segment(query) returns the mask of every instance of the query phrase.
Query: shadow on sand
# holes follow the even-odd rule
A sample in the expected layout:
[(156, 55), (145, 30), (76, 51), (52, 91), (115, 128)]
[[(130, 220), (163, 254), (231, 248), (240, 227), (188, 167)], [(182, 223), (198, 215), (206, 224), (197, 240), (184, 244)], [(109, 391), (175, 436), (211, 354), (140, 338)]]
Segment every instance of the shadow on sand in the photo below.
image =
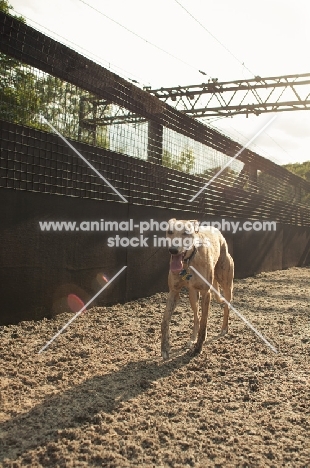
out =
[(182, 350), (175, 350), (171, 360), (164, 362), (160, 360), (130, 362), (118, 370), (104, 375), (96, 376), (85, 381), (81, 384), (74, 386), (62, 393), (48, 396), (40, 403), (27, 412), (12, 418), (8, 421), (0, 424), (0, 462), (9, 457), (11, 461), (13, 457), (20, 456), (28, 450), (42, 445), (55, 439), (57, 432), (66, 429), (79, 427), (94, 420), (95, 415), (102, 412), (111, 413), (117, 410), (122, 403), (132, 399), (151, 388), (152, 382), (167, 377), (173, 372), (189, 363), (192, 358), (190, 352), (180, 354)]

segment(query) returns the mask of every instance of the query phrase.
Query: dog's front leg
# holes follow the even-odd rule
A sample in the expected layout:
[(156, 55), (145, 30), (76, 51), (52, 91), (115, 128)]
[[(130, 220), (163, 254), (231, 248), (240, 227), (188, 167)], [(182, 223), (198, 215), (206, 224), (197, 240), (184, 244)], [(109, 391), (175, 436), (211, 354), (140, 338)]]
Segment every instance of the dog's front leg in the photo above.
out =
[(211, 294), (210, 290), (202, 292), (201, 309), (202, 310), (200, 323), (197, 342), (194, 349), (194, 354), (198, 354), (201, 352), (203, 343), (204, 343), (206, 336), (207, 321), (208, 317), (209, 310), (211, 298)]
[(167, 300), (166, 307), (163, 317), (161, 327), (162, 338), (161, 343), (161, 353), (164, 360), (168, 359), (169, 357), (170, 346), (169, 341), (169, 327), (172, 314), (176, 307), (179, 297), (179, 291), (173, 291), (173, 290), (169, 292)]
[(191, 307), (193, 311), (194, 317), (194, 325), (193, 330), (190, 341), (188, 342), (188, 346), (191, 347), (192, 345), (196, 340), (199, 327), (198, 308), (199, 310), (199, 293), (197, 290), (190, 288), (189, 291), (189, 296)]

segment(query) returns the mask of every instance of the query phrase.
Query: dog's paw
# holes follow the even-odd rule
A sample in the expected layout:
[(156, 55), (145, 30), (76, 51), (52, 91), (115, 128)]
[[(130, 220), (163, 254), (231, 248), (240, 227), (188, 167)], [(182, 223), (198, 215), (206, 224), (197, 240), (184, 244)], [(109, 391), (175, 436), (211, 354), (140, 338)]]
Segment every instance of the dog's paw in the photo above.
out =
[(167, 351), (163, 351), (161, 352), (163, 360), (168, 360), (169, 358), (169, 352)]
[(197, 346), (197, 344), (193, 349), (191, 353), (193, 357), (194, 356), (198, 355), (202, 352), (202, 348), (201, 346)]
[(195, 341), (191, 340), (189, 340), (186, 344), (186, 348), (189, 349), (190, 349), (195, 345)]

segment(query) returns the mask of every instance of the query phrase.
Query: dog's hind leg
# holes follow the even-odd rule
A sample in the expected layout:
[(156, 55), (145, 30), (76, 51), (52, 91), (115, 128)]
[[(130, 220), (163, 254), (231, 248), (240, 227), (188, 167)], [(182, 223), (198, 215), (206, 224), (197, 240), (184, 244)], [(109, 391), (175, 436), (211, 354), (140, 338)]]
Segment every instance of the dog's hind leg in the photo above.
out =
[(220, 296), (220, 289), (218, 281), (214, 277), (213, 285), (214, 289), (218, 292), (213, 291), (214, 296), (216, 300), (216, 302), (222, 306), (224, 305), (224, 301)]
[(224, 313), (222, 327), (221, 331), (221, 335), (225, 335), (228, 331), (229, 309), (229, 304), (231, 303), (233, 294), (233, 284), (234, 268), (234, 264), (232, 259), (228, 254), (226, 261), (226, 267), (224, 271), (223, 280), (221, 285), (223, 290), (223, 294), (225, 299)]
[(194, 289), (189, 289), (189, 298), (192, 310), (193, 310), (194, 318), (194, 325), (193, 330), (190, 341), (188, 343), (189, 348), (196, 340), (199, 327), (199, 319), (198, 315), (199, 305), (199, 291), (198, 291)]
[[(224, 335), (228, 333), (229, 308), (229, 306), (225, 301), (224, 306), (224, 311), (222, 327), (220, 335)], [(232, 285), (228, 285), (225, 287), (223, 287), (223, 290), (224, 296), (227, 302), (230, 303), (232, 299)]]
[(178, 302), (179, 296), (179, 291), (171, 290), (168, 294), (167, 302), (165, 311), (163, 317), (161, 327), (162, 338), (161, 343), (161, 353), (164, 360), (169, 359), (170, 343), (170, 339), (169, 341), (170, 336), (169, 327), (171, 319), (172, 314), (175, 309)]

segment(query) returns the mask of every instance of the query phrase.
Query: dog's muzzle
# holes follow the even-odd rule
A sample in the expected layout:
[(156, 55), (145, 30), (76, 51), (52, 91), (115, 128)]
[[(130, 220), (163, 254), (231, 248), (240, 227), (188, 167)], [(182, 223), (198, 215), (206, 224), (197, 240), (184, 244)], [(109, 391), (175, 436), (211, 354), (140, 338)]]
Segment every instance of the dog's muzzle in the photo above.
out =
[(170, 268), (171, 272), (175, 273), (179, 273), (183, 268), (183, 261), (184, 253), (179, 253), (177, 248), (170, 248), (169, 251), (171, 254)]

